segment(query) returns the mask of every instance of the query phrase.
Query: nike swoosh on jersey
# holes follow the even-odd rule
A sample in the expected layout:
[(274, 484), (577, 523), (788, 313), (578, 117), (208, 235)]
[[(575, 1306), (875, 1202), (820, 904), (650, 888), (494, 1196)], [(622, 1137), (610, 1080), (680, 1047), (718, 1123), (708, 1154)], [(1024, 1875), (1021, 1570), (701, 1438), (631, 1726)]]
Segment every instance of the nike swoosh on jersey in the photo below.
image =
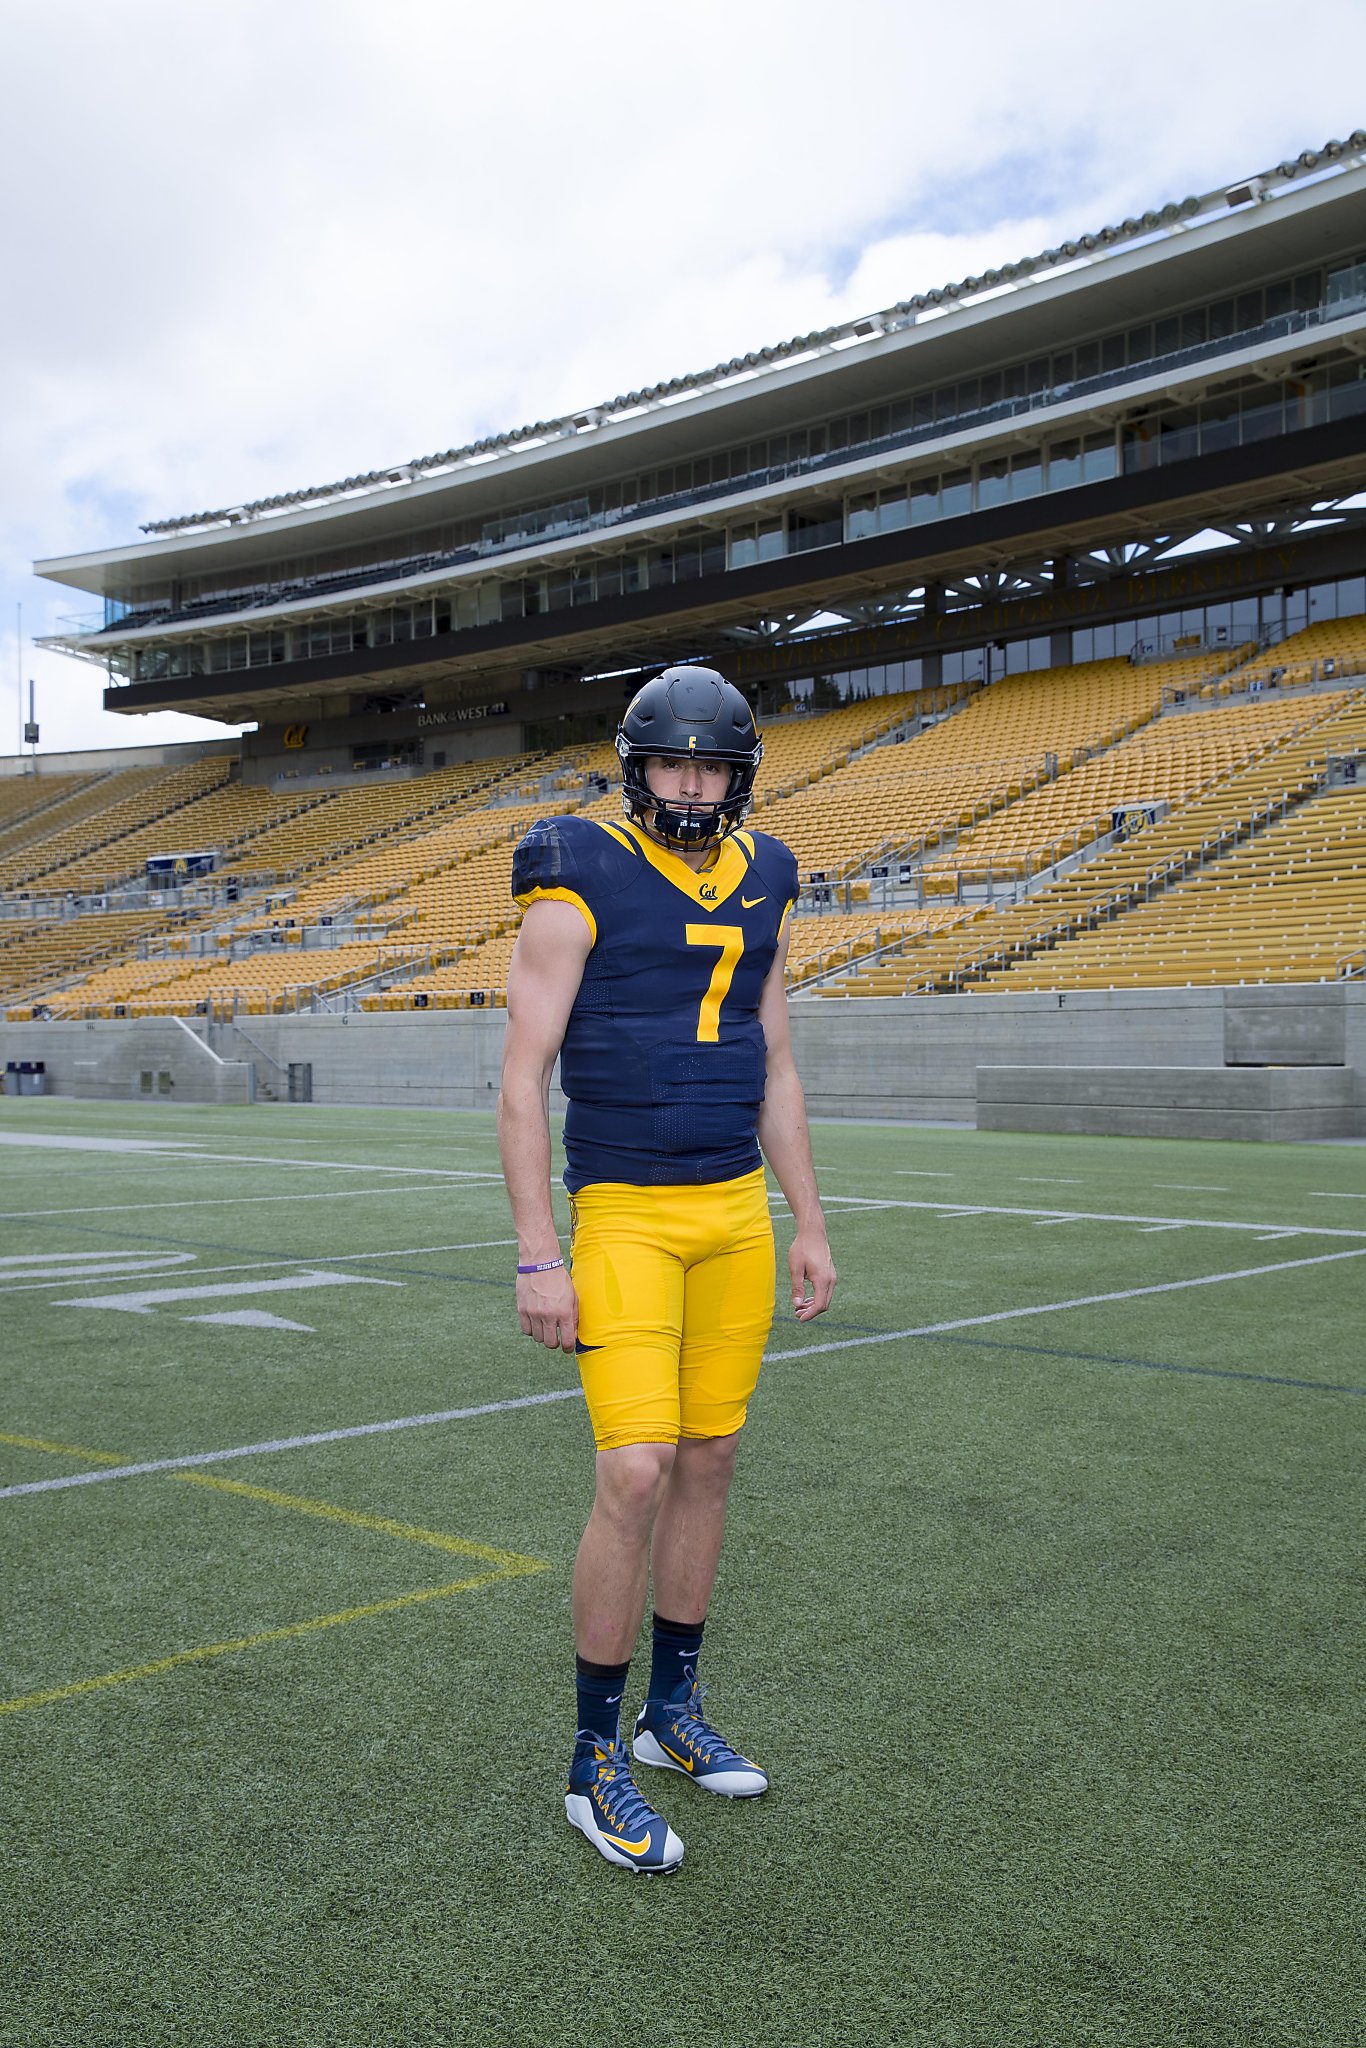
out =
[(743, 908), (748, 908), (755, 907), (768, 899), (763, 895), (754, 899), (744, 898), (742, 894), (741, 903)]

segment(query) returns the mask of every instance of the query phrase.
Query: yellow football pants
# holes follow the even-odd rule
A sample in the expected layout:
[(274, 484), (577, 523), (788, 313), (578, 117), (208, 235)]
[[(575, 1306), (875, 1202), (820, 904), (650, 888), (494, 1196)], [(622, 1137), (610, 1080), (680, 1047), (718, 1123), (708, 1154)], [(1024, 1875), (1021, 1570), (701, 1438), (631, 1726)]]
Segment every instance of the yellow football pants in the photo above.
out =
[(649, 1186), (603, 1183), (586, 1186), (572, 1197), (572, 1275), (579, 1302), (579, 1368), (598, 1449), (728, 1435), (743, 1426), (774, 1310), (775, 1253), (763, 1169), (734, 1180), (703, 1185)]

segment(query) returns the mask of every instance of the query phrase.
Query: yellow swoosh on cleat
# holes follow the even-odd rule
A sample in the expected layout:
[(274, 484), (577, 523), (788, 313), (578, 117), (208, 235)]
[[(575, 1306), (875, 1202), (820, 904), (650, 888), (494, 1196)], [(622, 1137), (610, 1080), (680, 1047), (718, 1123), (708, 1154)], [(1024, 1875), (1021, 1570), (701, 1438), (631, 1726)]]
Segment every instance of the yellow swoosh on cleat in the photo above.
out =
[(693, 1771), (694, 1765), (691, 1757), (682, 1756), (661, 1741), (660, 1746), (679, 1766), (689, 1772)]
[(604, 1833), (602, 1839), (615, 1848), (632, 1855), (641, 1855), (650, 1847), (650, 1836), (648, 1832), (637, 1842), (630, 1842)]

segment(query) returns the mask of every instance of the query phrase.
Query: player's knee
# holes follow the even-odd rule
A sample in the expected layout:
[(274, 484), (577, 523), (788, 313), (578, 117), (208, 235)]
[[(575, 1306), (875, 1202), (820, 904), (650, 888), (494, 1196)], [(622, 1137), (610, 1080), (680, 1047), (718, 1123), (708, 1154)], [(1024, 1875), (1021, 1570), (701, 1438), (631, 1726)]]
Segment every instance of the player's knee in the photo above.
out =
[(740, 1432), (735, 1431), (725, 1436), (688, 1438), (680, 1441), (679, 1456), (690, 1479), (696, 1483), (721, 1489), (728, 1488), (734, 1473)]
[(614, 1521), (627, 1525), (648, 1527), (652, 1525), (675, 1461), (675, 1446), (665, 1443), (646, 1443), (620, 1447), (600, 1453), (598, 1461), (598, 1501)]

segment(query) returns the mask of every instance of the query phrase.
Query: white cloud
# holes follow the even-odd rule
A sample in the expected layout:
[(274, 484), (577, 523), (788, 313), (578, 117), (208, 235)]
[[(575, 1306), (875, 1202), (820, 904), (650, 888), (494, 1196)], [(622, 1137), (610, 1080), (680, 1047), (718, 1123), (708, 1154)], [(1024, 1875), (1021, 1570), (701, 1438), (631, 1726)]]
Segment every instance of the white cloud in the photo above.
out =
[(193, 731), (184, 719), (116, 720), (100, 712), (98, 674), (40, 649), (15, 660), (14, 603), (31, 633), (91, 604), (29, 577), (31, 559), (132, 540), (140, 519), (235, 502), (432, 451), (807, 331), (1270, 163), (1351, 128), (1366, 18), (1356, 0), (1320, 0), (1313, 35), (1293, 44), (1268, 0), (1244, 5), (1234, 34), (1221, 13), (1157, 0), (1140, 17), (1066, 0), (1032, 11), (998, 0), (953, 12), (913, 0), (708, 0), (649, 10), (617, 0), (525, 0), (486, 15), (453, 0), (120, 0), (59, 0), (35, 10), (9, 2), (4, 27), (12, 93), (0, 131), (0, 274), (19, 286), (0, 338), (0, 750), (15, 725), (12, 676), (36, 674), (46, 745), (114, 744)]

